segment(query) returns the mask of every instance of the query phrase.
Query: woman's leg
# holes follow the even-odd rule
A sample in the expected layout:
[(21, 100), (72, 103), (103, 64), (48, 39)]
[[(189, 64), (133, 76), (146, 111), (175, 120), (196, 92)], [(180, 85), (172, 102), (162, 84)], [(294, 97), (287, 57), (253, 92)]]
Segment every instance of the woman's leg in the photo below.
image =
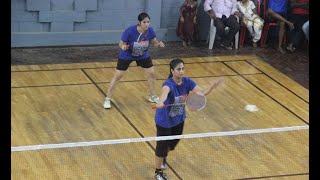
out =
[[(156, 141), (155, 159), (155, 177), (160, 176), (160, 178), (166, 177), (166, 175), (163, 171), (162, 167), (161, 167), (164, 161), (164, 158), (168, 156), (169, 149), (168, 146), (168, 141), (164, 140), (160, 141)], [(171, 128), (166, 128), (156, 125), (157, 136), (167, 136), (172, 135), (171, 130)]]
[[(181, 135), (183, 133), (184, 123), (183, 121), (182, 123), (181, 123), (176, 126), (171, 128), (172, 129), (172, 133), (170, 134), (175, 135)], [(168, 141), (168, 143), (169, 151), (170, 151), (174, 150), (178, 143), (179, 143), (180, 139), (176, 139)]]
[(112, 92), (115, 87), (115, 86), (123, 76), (125, 71), (117, 70), (116, 71), (110, 83), (109, 88), (107, 94), (107, 98), (111, 98), (111, 96)]
[(157, 169), (161, 169), (161, 165), (162, 165), (164, 158), (165, 157), (161, 157), (155, 156), (155, 168)]
[(155, 95), (155, 78), (156, 80), (155, 76), (154, 67), (152, 66), (153, 67), (145, 68), (144, 69), (145, 73), (147, 77), (149, 90), (149, 95), (151, 96)]

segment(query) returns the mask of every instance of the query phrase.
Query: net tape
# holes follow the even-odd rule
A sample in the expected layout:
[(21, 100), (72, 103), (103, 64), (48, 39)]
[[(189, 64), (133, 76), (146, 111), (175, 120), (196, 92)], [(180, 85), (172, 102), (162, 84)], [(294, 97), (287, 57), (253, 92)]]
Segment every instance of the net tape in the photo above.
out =
[(304, 125), (306, 126), (298, 126), (284, 127), (274, 128), (260, 129), (242, 130), (232, 131), (216, 132), (202, 133), (192, 134), (188, 134), (169, 136), (150, 137), (138, 138), (123, 139), (103, 140), (99, 141), (79, 142), (68, 143), (52, 144), (33, 145), (27, 146), (23, 146), (11, 147), (11, 152), (23, 151), (38, 150), (46, 149), (67, 148), (75, 147), (94, 146), (98, 145), (117, 144), (127, 143), (140, 142), (154, 141), (165, 140), (182, 139), (193, 138), (210, 137), (219, 136), (225, 136), (244, 135), (249, 134), (266, 133), (281, 132), (299, 130), (309, 129), (309, 125)]

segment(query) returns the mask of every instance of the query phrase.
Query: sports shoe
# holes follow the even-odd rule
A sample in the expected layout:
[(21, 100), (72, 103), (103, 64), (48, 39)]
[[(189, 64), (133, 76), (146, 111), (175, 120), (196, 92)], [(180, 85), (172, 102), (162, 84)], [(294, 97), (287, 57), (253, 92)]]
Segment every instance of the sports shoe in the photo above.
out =
[(106, 109), (110, 109), (111, 107), (111, 99), (106, 97), (104, 102), (103, 107)]
[(167, 180), (167, 175), (162, 171), (158, 171), (160, 172), (155, 173), (155, 178), (158, 180)]
[(157, 103), (159, 101), (159, 97), (155, 95), (153, 95), (149, 97), (149, 101), (153, 103)]
[(220, 46), (228, 50), (232, 50), (233, 49), (232, 46), (233, 45), (227, 46), (222, 43), (220, 43)]
[(165, 157), (163, 160), (162, 166), (161, 164), (161, 169), (163, 169), (163, 170), (167, 168), (167, 162)]

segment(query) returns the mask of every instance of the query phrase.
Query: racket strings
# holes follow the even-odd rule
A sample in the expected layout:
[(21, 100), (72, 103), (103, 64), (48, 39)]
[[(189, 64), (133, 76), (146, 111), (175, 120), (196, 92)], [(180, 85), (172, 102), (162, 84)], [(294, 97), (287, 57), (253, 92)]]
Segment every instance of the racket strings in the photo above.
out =
[(194, 94), (190, 94), (187, 99), (186, 101), (186, 105), (189, 109), (193, 111), (200, 110), (204, 108), (206, 104), (206, 97), (202, 95)]

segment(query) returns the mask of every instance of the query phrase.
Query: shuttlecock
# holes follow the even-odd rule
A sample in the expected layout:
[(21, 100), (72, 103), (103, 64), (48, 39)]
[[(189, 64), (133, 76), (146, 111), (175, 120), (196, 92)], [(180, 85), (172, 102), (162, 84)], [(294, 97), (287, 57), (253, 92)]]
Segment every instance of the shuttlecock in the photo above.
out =
[(249, 104), (245, 106), (245, 110), (251, 112), (255, 112), (259, 110), (256, 105), (253, 105)]

